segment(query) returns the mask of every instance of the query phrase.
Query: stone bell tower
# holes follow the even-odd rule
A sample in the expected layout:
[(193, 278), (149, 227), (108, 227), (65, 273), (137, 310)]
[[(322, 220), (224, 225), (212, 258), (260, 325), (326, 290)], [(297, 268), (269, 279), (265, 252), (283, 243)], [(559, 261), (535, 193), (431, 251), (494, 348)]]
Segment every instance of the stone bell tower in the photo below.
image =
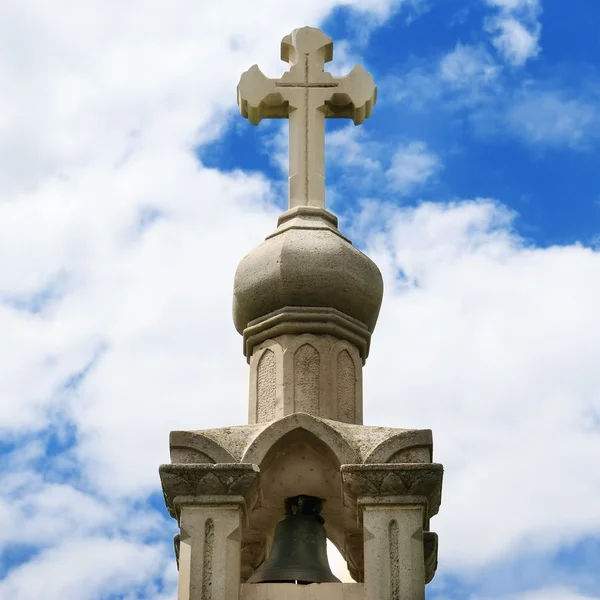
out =
[[(383, 283), (378, 267), (338, 230), (337, 218), (325, 209), (324, 149), (324, 118), (351, 118), (357, 126), (370, 115), (377, 97), (372, 77), (358, 65), (346, 77), (336, 78), (323, 69), (334, 53), (331, 39), (318, 29), (304, 27), (283, 38), (280, 57), (291, 66), (278, 80), (265, 77), (256, 65), (243, 74), (237, 89), (241, 114), (256, 125), (264, 118), (288, 118), (290, 134), (289, 210), (280, 215), (276, 230), (242, 260), (235, 275), (233, 313), (250, 369), (248, 425), (198, 431), (175, 431), (170, 434), (171, 464), (159, 467), (166, 504), (181, 529), (174, 542), (179, 571), (179, 600), (251, 600), (305, 599), (425, 600), (425, 585), (433, 578), (437, 564), (437, 535), (429, 530), (430, 518), (439, 511), (443, 466), (432, 462), (432, 431), (363, 426), (362, 372), (383, 296)], [(275, 526), (284, 518), (284, 506), (297, 497), (321, 501), (326, 535), (341, 552), (356, 583), (315, 583), (307, 586), (288, 583), (252, 583), (273, 546)]]

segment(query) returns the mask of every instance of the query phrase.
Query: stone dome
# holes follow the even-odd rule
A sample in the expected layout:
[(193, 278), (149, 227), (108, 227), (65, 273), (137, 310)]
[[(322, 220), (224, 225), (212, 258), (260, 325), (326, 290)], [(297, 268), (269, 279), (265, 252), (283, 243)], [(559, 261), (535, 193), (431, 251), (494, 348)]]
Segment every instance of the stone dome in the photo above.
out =
[(372, 332), (377, 320), (383, 296), (383, 280), (377, 265), (364, 254), (337, 230), (337, 218), (326, 210), (303, 206), (287, 211), (280, 216), (277, 230), (261, 244), (242, 259), (235, 274), (233, 312), (234, 322), (238, 332), (243, 333), (249, 323), (284, 307), (320, 307), (333, 308), (362, 323)]

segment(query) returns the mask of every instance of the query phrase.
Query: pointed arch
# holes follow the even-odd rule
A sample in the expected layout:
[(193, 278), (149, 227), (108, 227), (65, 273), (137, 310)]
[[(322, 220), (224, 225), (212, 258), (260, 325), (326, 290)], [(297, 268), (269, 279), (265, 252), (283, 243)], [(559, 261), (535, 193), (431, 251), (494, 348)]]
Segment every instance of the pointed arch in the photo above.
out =
[(248, 446), (243, 455), (241, 462), (255, 464), (260, 466), (263, 462), (269, 451), (282, 438), (294, 431), (300, 432), (304, 430), (310, 433), (323, 444), (329, 448), (340, 464), (357, 464), (361, 462), (359, 453), (348, 442), (342, 435), (323, 420), (304, 413), (294, 413), (269, 425), (260, 431)]

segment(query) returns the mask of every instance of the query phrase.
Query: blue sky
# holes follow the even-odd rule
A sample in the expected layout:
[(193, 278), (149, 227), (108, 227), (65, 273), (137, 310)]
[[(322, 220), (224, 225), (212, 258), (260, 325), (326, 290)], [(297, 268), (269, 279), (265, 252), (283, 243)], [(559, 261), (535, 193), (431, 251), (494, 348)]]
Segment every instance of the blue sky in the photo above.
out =
[(442, 508), (431, 527), (440, 534), (440, 565), (427, 593), (430, 600), (596, 600), (600, 598), (600, 369), (596, 368), (600, 347), (600, 72), (600, 5), (542, 0), (309, 0), (292, 7), (271, 0), (204, 2), (70, 3), (64, 0), (43, 4), (23, 0), (9, 3), (0, 30), (7, 49), (0, 58), (0, 129), (0, 322), (3, 335), (0, 376), (0, 599), (173, 600), (177, 593), (172, 541), (175, 525), (164, 509), (156, 468), (168, 459), (168, 432), (245, 423), (247, 403), (247, 366), (230, 315), (233, 273), (240, 258), (270, 233), (286, 204), (287, 122), (274, 121), (252, 126), (238, 115), (235, 87), (241, 73), (256, 62), (271, 77), (283, 72), (278, 42), (296, 26), (317, 25), (335, 40), (332, 72), (343, 75), (359, 62), (375, 76), (379, 100), (371, 117), (360, 128), (342, 120), (327, 122), (327, 206), (340, 217), (343, 232), (379, 263), (385, 280), (384, 304), (365, 371), (365, 423), (433, 428), (435, 459), (446, 466)]

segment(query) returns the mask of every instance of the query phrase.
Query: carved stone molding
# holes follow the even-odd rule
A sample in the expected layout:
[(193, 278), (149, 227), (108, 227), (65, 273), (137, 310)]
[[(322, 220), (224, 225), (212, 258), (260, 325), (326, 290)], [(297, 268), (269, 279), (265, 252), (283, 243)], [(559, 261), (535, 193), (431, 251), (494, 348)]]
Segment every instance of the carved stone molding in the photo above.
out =
[(434, 463), (398, 463), (394, 464), (342, 465), (341, 472), (345, 501), (347, 505), (354, 507), (360, 498), (368, 497), (374, 503), (385, 502), (385, 498), (392, 498), (419, 497), (426, 500), (427, 518), (437, 514), (441, 501), (443, 465)]
[(259, 468), (252, 464), (213, 464), (200, 463), (196, 464), (171, 464), (161, 465), (159, 470), (165, 502), (170, 515), (174, 518), (178, 518), (178, 506), (182, 504), (222, 504), (231, 503), (242, 504), (246, 508), (250, 508), (257, 502), (259, 494)]
[(307, 307), (297, 306), (286, 306), (269, 313), (248, 323), (247, 327), (243, 330), (244, 348), (244, 353), (249, 362), (255, 346), (281, 335), (310, 333), (315, 334), (327, 334), (346, 341), (354, 345), (358, 349), (363, 365), (366, 360), (369, 350), (371, 335), (369, 328), (362, 322), (334, 308), (311, 306)]

